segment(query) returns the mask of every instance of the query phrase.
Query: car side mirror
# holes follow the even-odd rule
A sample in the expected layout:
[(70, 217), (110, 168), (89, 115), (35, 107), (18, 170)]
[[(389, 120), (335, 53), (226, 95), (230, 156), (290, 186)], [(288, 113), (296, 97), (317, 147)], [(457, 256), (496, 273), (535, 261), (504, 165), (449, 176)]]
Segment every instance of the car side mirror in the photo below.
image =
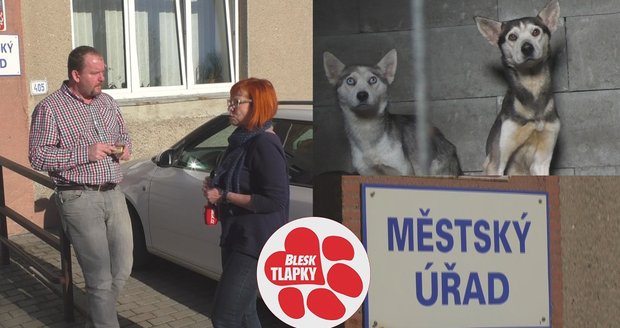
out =
[(157, 166), (162, 167), (169, 167), (173, 165), (174, 155), (174, 150), (172, 149), (168, 149), (153, 158), (153, 161)]

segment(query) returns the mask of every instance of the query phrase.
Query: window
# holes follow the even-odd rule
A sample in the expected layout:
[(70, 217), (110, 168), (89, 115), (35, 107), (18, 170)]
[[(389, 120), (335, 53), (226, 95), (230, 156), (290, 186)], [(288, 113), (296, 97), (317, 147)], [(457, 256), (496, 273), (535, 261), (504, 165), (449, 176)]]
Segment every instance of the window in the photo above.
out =
[(73, 32), (74, 46), (91, 45), (103, 54), (107, 65), (106, 88), (109, 93), (120, 98), (134, 98), (154, 96), (227, 92), (236, 78), (236, 20), (237, 0), (73, 0)]

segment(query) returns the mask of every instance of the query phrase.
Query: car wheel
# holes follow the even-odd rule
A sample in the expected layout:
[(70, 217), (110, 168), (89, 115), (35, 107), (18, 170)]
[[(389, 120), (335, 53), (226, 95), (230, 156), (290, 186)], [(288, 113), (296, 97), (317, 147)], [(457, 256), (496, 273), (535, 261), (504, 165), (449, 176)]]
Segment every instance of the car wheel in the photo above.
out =
[(151, 261), (152, 255), (148, 251), (146, 246), (144, 230), (140, 219), (135, 209), (128, 202), (128, 207), (132, 225), (133, 244), (133, 268), (139, 269), (144, 267)]

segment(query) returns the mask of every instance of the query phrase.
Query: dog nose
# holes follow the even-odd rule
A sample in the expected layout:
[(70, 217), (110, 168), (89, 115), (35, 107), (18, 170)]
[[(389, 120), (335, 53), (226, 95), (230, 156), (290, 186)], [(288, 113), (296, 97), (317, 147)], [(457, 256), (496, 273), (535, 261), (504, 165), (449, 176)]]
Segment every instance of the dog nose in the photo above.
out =
[(521, 49), (522, 53), (526, 56), (530, 56), (533, 54), (534, 50), (534, 49), (533, 45), (528, 42), (526, 42), (522, 45)]
[(357, 99), (362, 102), (363, 102), (367, 100), (369, 96), (368, 92), (364, 91), (362, 91), (357, 93)]

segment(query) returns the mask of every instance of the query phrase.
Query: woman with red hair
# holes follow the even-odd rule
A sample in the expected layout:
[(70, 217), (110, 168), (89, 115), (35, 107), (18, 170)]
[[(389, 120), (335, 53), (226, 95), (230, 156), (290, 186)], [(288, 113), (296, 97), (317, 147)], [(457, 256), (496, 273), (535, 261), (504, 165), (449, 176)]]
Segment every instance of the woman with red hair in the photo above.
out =
[(216, 293), (212, 321), (215, 328), (226, 327), (261, 327), (256, 308), (256, 300), (258, 293), (256, 274), (258, 258), (265, 243), (274, 232), (287, 222), (289, 203), (289, 189), (286, 159), (280, 139), (273, 131), (271, 120), (277, 111), (277, 99), (274, 87), (268, 80), (262, 79), (250, 78), (237, 82), (231, 89), (228, 104), (230, 123), (238, 127), (229, 138), (229, 145), (219, 165), (204, 182), (203, 192), (209, 203), (216, 206), (218, 217), (222, 225), (220, 244), (222, 257), (223, 271)]

